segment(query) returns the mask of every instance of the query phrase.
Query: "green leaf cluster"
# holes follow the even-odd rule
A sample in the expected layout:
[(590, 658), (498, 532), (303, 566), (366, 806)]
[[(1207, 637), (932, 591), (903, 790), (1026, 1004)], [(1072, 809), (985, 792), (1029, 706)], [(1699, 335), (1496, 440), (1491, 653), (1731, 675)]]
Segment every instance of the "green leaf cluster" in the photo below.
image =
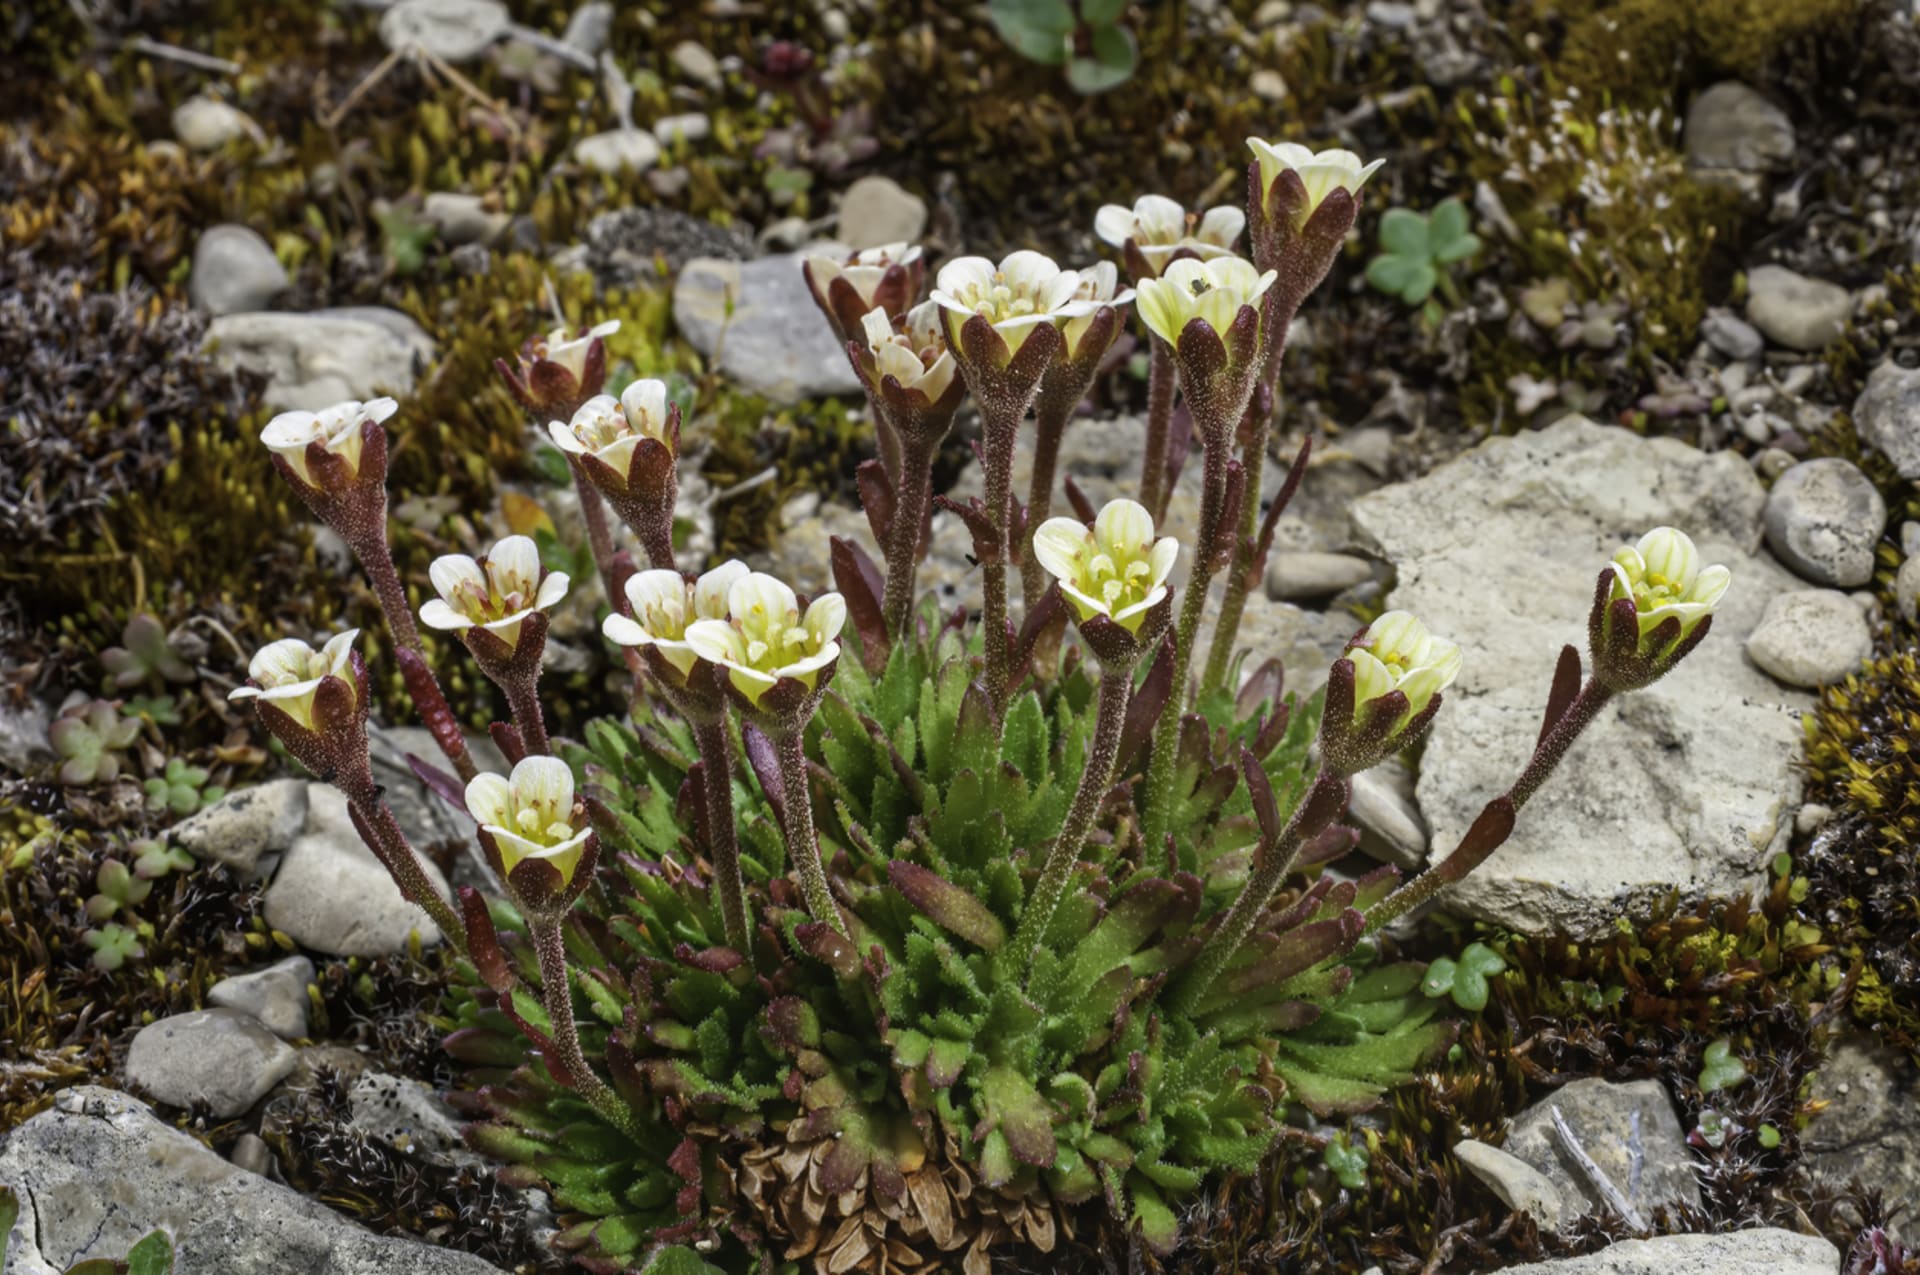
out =
[(1134, 34), (1122, 22), (1128, 4), (1124, 0), (1019, 0), (989, 0), (988, 13), (995, 28), (1007, 45), (1026, 58), (1049, 65), (1065, 65), (1068, 82), (1077, 93), (1090, 95), (1108, 91), (1128, 82), (1137, 68), (1140, 50)]
[(1380, 253), (1368, 263), (1366, 280), (1378, 290), (1396, 296), (1410, 306), (1419, 307), (1426, 303), (1437, 286), (1448, 291), (1446, 267), (1468, 260), (1478, 252), (1482, 242), (1470, 229), (1467, 209), (1458, 198), (1448, 198), (1425, 216), (1407, 208), (1390, 208), (1382, 217), (1379, 229)]

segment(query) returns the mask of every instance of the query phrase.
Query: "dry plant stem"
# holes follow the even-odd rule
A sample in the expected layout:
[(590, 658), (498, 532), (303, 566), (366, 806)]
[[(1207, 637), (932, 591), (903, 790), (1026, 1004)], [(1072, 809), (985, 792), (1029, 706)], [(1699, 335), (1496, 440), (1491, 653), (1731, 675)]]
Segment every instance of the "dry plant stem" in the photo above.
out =
[(507, 677), (499, 683), (507, 699), (514, 724), (528, 753), (534, 755), (550, 753), (550, 743), (538, 694), (537, 675), (530, 677)]
[(604, 1120), (637, 1141), (642, 1131), (630, 1108), (590, 1066), (581, 1047), (574, 1013), (561, 919), (558, 915), (534, 913), (527, 918), (540, 968), (542, 997), (559, 1062), (572, 1079), (571, 1085)]
[(1011, 559), (1012, 491), (1012, 464), (1018, 429), (1025, 414), (1025, 404), (1011, 420), (989, 415), (983, 402), (982, 453), (985, 503), (995, 538), (983, 561), (984, 600), (983, 609), (985, 664), (985, 688), (996, 719), (1004, 712), (1011, 679), (1011, 657), (1007, 595), (1008, 565)]
[(1213, 574), (1208, 564), (1212, 556), (1207, 547), (1217, 542), (1225, 504), (1228, 458), (1226, 440), (1231, 436), (1227, 429), (1209, 430), (1204, 451), (1204, 479), (1201, 515), (1191, 575), (1186, 585), (1175, 636), (1172, 698), (1156, 723), (1145, 789), (1147, 805), (1143, 826), (1146, 846), (1157, 847), (1168, 832), (1173, 804), (1174, 757), (1193, 652)]
[(1165, 507), (1170, 494), (1167, 489), (1168, 449), (1175, 389), (1177, 378), (1171, 347), (1158, 335), (1150, 335), (1147, 428), (1144, 447), (1140, 502), (1150, 513), (1157, 524), (1164, 520)]
[(426, 912), (447, 938), (463, 953), (467, 951), (467, 937), (464, 922), (434, 887), (390, 809), (383, 800), (370, 769), (363, 766), (360, 775), (340, 775), (337, 780), (373, 835), (369, 848), (381, 862), (405, 898)]
[[(419, 655), (426, 679), (409, 685), (410, 691), (436, 702), (415, 705), (423, 719), (437, 713), (452, 719), (452, 712), (425, 658), (425, 653), (412, 611), (396, 569), (383, 525), (378, 535), (358, 539), (350, 545), (374, 589), (389, 628), (397, 644)], [(463, 743), (450, 748), (440, 731), (433, 731), (435, 739), (462, 782), (470, 782), (479, 772)], [(450, 731), (451, 737), (457, 740), (458, 734)]]
[(921, 534), (931, 498), (931, 449), (910, 445), (902, 450), (896, 481), (896, 503), (883, 548), (887, 571), (883, 594), (883, 617), (887, 630), (897, 642), (906, 640), (911, 626)]
[(1348, 777), (1323, 766), (1311, 791), (1304, 793), (1281, 832), (1197, 956), (1170, 999), (1171, 1009), (1190, 1014), (1242, 945), (1292, 869), (1304, 842), (1322, 831), (1346, 804), (1346, 797), (1337, 790), (1346, 787)]
[[(1036, 529), (1049, 517), (1059, 454), (1065, 432), (1072, 418), (1076, 404), (1063, 410), (1057, 407), (1043, 406), (1036, 409), (1036, 443), (1027, 507), (1028, 528)], [(1034, 550), (1032, 537), (1028, 536), (1021, 548), (1020, 556), (1024, 607), (1030, 612), (1048, 585)]]
[[(1551, 774), (1573, 743), (1615, 693), (1591, 678), (1539, 743), (1521, 775), (1503, 797), (1516, 813)], [(1452, 853), (1369, 909), (1365, 915), (1367, 932), (1374, 932), (1432, 899), (1442, 888), (1461, 879), (1491, 853), (1490, 849), (1464, 855), (1458, 846)]]
[(1092, 823), (1110, 784), (1132, 689), (1132, 665), (1103, 665), (1098, 691), (1095, 730), (1083, 772), (1062, 826), (1049, 851), (1031, 897), (1026, 903), (1011, 951), (1023, 970), (1029, 972), (1046, 930), (1064, 894)]
[(731, 794), (732, 758), (731, 742), (723, 714), (715, 713), (694, 722), (695, 743), (705, 768), (703, 784), (707, 815), (707, 825), (725, 935), (729, 946), (746, 958), (751, 968), (753, 956)]
[(843, 937), (850, 937), (827, 884), (813, 819), (808, 768), (804, 746), (804, 728), (803, 724), (781, 729), (775, 742), (782, 775), (786, 814), (786, 837), (788, 856), (799, 879), (803, 899), (813, 920), (827, 925)]

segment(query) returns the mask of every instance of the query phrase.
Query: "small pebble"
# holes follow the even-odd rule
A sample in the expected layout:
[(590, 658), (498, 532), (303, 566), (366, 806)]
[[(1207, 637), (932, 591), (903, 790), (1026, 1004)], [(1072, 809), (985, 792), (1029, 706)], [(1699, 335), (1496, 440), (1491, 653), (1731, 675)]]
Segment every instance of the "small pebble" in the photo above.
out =
[(1872, 654), (1872, 637), (1867, 618), (1849, 596), (1834, 590), (1802, 590), (1779, 594), (1770, 600), (1757, 626), (1747, 639), (1746, 650), (1754, 664), (1783, 683), (1813, 689), (1844, 678)]
[(1869, 583), (1873, 575), (1876, 548), (1888, 518), (1885, 502), (1870, 480), (1855, 466), (1844, 459), (1828, 457), (1802, 462), (1780, 476), (1769, 493), (1763, 515), (1766, 543), (1788, 567), (1816, 584), (1851, 588)]
[(1839, 339), (1853, 310), (1853, 296), (1844, 288), (1827, 281), (1808, 278), (1786, 268), (1770, 264), (1755, 268), (1748, 275), (1747, 319), (1770, 340), (1791, 349), (1816, 351)]

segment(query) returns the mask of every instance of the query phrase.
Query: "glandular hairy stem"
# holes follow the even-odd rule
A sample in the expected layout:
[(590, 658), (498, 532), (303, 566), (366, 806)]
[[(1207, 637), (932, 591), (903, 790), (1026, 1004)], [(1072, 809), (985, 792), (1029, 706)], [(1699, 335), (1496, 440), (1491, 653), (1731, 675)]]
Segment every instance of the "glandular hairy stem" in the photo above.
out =
[(911, 627), (921, 531), (925, 525), (931, 493), (931, 449), (903, 445), (898, 465), (896, 500), (884, 550), (887, 571), (883, 596), (883, 618), (888, 631), (895, 641), (906, 641)]
[(986, 553), (983, 565), (984, 598), (983, 611), (985, 666), (984, 684), (996, 718), (1005, 711), (1011, 683), (1011, 640), (1009, 631), (1007, 589), (1008, 565), (1012, 558), (1012, 464), (1019, 425), (1025, 414), (1024, 403), (1018, 415), (987, 414), (983, 403), (982, 456), (985, 501), (995, 540)]
[(1161, 337), (1150, 335), (1147, 429), (1144, 447), (1140, 501), (1158, 524), (1163, 521), (1169, 495), (1167, 479), (1169, 442), (1177, 376), (1171, 348)]
[(415, 674), (406, 679), (410, 695), (416, 700), (416, 710), (428, 724), (445, 723), (444, 728), (430, 731), (462, 782), (470, 782), (479, 771), (464, 743), (451, 710), (427, 660), (415, 620), (390, 552), (383, 523), (374, 533), (357, 539), (349, 544), (373, 588), (396, 644), (420, 657), (415, 667)]
[(827, 883), (812, 813), (810, 780), (804, 746), (804, 722), (778, 732), (775, 742), (780, 764), (785, 802), (787, 852), (800, 883), (803, 901), (814, 920), (828, 925), (845, 938), (850, 936)]
[(626, 1102), (591, 1068), (582, 1049), (574, 1012), (561, 916), (534, 914), (527, 918), (541, 973), (542, 1000), (548, 1016), (552, 1041), (570, 1085), (605, 1121), (637, 1141), (641, 1136), (641, 1125)]
[(400, 890), (403, 897), (426, 912), (448, 940), (464, 953), (468, 949), (464, 922), (433, 885), (419, 859), (384, 799), (368, 765), (363, 762), (357, 775), (339, 774), (335, 778), (360, 816), (371, 850)]
[(752, 966), (753, 952), (743, 876), (741, 868), (731, 792), (732, 760), (731, 741), (723, 715), (716, 713), (694, 725), (695, 740), (704, 769), (703, 781), (709, 842), (725, 935), (729, 946), (740, 953)]
[[(1064, 409), (1043, 401), (1036, 413), (1036, 442), (1027, 507), (1027, 524), (1030, 531), (1038, 528), (1049, 517), (1059, 454), (1065, 431), (1077, 404), (1069, 405)], [(1046, 577), (1036, 557), (1031, 534), (1019, 548), (1024, 606), (1031, 611), (1047, 587)]]

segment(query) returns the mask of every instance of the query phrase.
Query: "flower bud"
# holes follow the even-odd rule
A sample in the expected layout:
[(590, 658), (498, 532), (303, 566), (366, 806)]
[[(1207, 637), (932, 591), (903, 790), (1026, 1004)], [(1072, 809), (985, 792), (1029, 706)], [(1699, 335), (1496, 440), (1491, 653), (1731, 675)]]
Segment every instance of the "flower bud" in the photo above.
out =
[(1412, 744), (1423, 734), (1441, 705), (1442, 693), (1457, 677), (1463, 662), (1458, 645), (1431, 634), (1423, 623), (1408, 612), (1392, 611), (1382, 614), (1356, 636), (1330, 672), (1322, 718), (1321, 751), (1335, 769), (1350, 774), (1366, 768)]
[(291, 476), (307, 488), (326, 488), (333, 485), (325, 468), (317, 472), (313, 461), (328, 465), (323, 458), (314, 456), (309, 449), (318, 444), (324, 454), (337, 460), (331, 467), (348, 483), (359, 479), (366, 425), (376, 426), (394, 414), (398, 405), (394, 399), (385, 397), (363, 402), (350, 400), (336, 404), (319, 412), (291, 411), (274, 416), (263, 430), (260, 439), (291, 472)]

